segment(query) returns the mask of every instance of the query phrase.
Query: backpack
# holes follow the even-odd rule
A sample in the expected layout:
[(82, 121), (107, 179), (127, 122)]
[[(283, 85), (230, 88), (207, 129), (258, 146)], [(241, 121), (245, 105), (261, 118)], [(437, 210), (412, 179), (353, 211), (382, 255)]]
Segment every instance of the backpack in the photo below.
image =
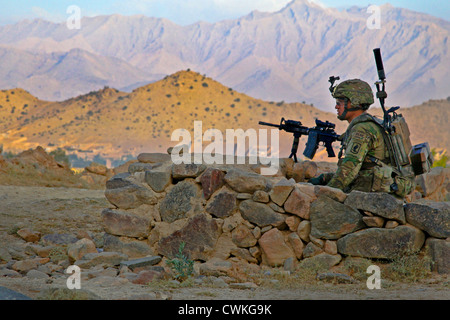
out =
[(391, 191), (395, 194), (403, 198), (415, 189), (415, 177), (430, 171), (433, 161), (429, 146), (427, 142), (412, 146), (410, 138), (410, 132), (405, 119), (401, 114), (392, 113), (390, 120), (389, 132), (385, 127), (382, 120), (371, 116), (373, 121), (382, 128), (383, 136), (384, 140), (389, 152), (390, 158), (390, 166), (375, 158), (370, 157), (370, 160), (376, 163), (382, 169), (377, 171), (386, 179), (391, 173), (394, 183), (389, 186)]

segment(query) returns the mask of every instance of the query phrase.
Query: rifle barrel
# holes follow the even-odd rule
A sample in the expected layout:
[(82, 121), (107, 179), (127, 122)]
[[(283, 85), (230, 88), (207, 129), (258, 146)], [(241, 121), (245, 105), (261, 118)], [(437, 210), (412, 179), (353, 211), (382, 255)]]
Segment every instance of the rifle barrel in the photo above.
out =
[(279, 125), (270, 123), (259, 121), (259, 124), (262, 125), (270, 126), (279, 128), (281, 126)]

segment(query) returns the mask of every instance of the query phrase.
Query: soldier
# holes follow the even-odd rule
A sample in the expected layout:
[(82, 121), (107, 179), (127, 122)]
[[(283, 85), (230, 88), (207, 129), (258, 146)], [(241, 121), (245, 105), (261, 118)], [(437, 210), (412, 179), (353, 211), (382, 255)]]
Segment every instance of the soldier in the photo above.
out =
[[(339, 154), (338, 169), (334, 174), (323, 174), (308, 181), (313, 184), (324, 185), (341, 189), (345, 192), (356, 190), (367, 192), (391, 192), (391, 186), (393, 182), (389, 151), (384, 140), (381, 126), (377, 124), (372, 116), (365, 111), (374, 103), (374, 97), (370, 85), (358, 79), (344, 81), (337, 85), (331, 95), (336, 99), (337, 116), (340, 121), (349, 121), (349, 126), (342, 138), (342, 146)], [(381, 160), (382, 166), (375, 164), (376, 159)]]

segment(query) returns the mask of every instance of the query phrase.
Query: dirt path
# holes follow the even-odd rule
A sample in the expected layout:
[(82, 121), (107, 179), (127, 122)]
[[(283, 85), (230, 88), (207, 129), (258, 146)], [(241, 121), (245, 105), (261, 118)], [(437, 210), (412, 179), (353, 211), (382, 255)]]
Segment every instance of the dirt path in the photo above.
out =
[[(382, 289), (369, 290), (363, 280), (353, 284), (335, 284), (323, 282), (302, 285), (292, 289), (286, 289), (282, 285), (260, 286), (256, 289), (234, 289), (195, 285), (185, 288), (167, 286), (158, 288), (133, 284), (117, 277), (101, 277), (83, 280), (81, 288), (91, 291), (103, 299), (155, 299), (161, 296), (177, 300), (227, 300), (231, 299), (246, 300), (305, 300), (326, 299), (330, 300), (351, 299), (361, 300), (374, 299), (397, 299), (450, 300), (450, 290), (447, 276), (434, 274), (431, 278), (415, 283), (394, 283), (382, 280)], [(75, 234), (79, 231), (89, 231), (95, 236), (103, 233), (100, 221), (101, 211), (110, 206), (104, 195), (104, 190), (90, 190), (71, 188), (59, 188), (8, 186), (0, 186), (0, 248), (14, 248), (18, 255), (25, 255), (27, 244), (16, 235), (12, 235), (11, 231), (18, 228), (27, 227), (45, 234), (54, 233), (70, 233)], [(66, 287), (67, 275), (62, 274), (48, 279), (31, 279), (25, 276), (17, 278), (9, 277), (0, 277), (0, 286), (15, 290), (32, 298), (36, 298), (46, 287)]]

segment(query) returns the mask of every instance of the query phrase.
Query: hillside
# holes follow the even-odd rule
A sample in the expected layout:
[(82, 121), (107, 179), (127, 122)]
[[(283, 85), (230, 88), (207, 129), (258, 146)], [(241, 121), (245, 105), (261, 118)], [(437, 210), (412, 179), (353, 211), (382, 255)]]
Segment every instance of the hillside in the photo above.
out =
[[(217, 128), (225, 135), (225, 129), (271, 129), (258, 125), (258, 121), (279, 123), (281, 117), (300, 121), (306, 126), (313, 127), (315, 118), (336, 123), (336, 132), (341, 133), (345, 131), (347, 124), (336, 119), (335, 114), (321, 111), (309, 105), (298, 103), (273, 102), (256, 99), (227, 87), (208, 77), (192, 71), (180, 71), (161, 80), (136, 89), (129, 93), (106, 87), (102, 89), (61, 102), (51, 102), (39, 100), (22, 89), (6, 90), (0, 91), (0, 114), (2, 135), (0, 141), (5, 151), (17, 152), (40, 145), (49, 150), (64, 148), (68, 154), (75, 154), (80, 157), (92, 159), (97, 154), (104, 158), (119, 159), (126, 155), (136, 156), (143, 152), (166, 152), (168, 147), (176, 145), (180, 141), (171, 141), (171, 135), (174, 130), (181, 128), (187, 129), (193, 138), (194, 121), (202, 121), (203, 132), (212, 128)], [(413, 143), (429, 142), (434, 147), (450, 149), (450, 138), (447, 130), (450, 106), (450, 100), (431, 100), (419, 106), (401, 109), (409, 124)], [(280, 153), (284, 158), (289, 155), (292, 142), (292, 135), (281, 131), (280, 136)], [(298, 157), (302, 155), (306, 138), (302, 137), (299, 148)], [(317, 159), (326, 159), (324, 148), (320, 148)], [(335, 142), (334, 146), (337, 150), (339, 145)]]
[[(99, 154), (103, 157), (116, 159), (127, 154), (136, 155), (141, 152), (165, 152), (168, 147), (176, 145), (179, 141), (171, 142), (171, 134), (175, 129), (186, 128), (193, 137), (194, 121), (202, 121), (203, 131), (212, 128), (218, 128), (225, 135), (225, 129), (271, 129), (257, 125), (259, 120), (278, 124), (282, 117), (299, 120), (308, 126), (313, 126), (316, 117), (322, 120), (335, 121), (333, 114), (321, 111), (309, 105), (297, 103), (271, 102), (255, 99), (224, 86), (212, 79), (191, 71), (180, 71), (162, 80), (139, 88), (130, 93), (121, 92), (115, 89), (107, 88), (61, 102), (46, 102), (34, 98), (31, 109), (29, 101), (33, 97), (23, 89), (4, 90), (0, 96), (3, 134), (0, 141), (6, 150), (14, 152), (41, 145), (50, 149), (60, 147), (84, 157)], [(289, 153), (292, 140), (291, 135), (282, 132), (280, 136), (284, 138), (281, 147), (287, 150), (282, 153)], [(342, 132), (345, 128), (338, 124)]]
[(333, 112), (328, 92), (328, 76), (339, 75), (341, 79), (360, 78), (372, 84), (377, 78), (372, 48), (381, 47), (388, 83), (389, 95), (393, 102), (409, 107), (431, 99), (442, 99), (450, 95), (447, 83), (447, 75), (450, 69), (449, 21), (387, 4), (380, 6), (382, 25), (381, 29), (369, 29), (366, 23), (369, 16), (367, 8), (353, 7), (347, 10), (325, 8), (306, 0), (294, 0), (278, 11), (273, 13), (253, 12), (240, 18), (212, 23), (199, 22), (186, 26), (180, 26), (168, 20), (151, 17), (114, 15), (86, 17), (81, 20), (82, 29), (69, 31), (65, 23), (54, 23), (38, 19), (0, 27), (0, 87), (6, 89), (20, 87), (42, 99), (60, 101), (107, 86), (123, 90), (130, 90), (178, 71), (189, 68), (212, 77), (226, 86), (260, 99), (287, 102), (306, 101), (325, 111)]

